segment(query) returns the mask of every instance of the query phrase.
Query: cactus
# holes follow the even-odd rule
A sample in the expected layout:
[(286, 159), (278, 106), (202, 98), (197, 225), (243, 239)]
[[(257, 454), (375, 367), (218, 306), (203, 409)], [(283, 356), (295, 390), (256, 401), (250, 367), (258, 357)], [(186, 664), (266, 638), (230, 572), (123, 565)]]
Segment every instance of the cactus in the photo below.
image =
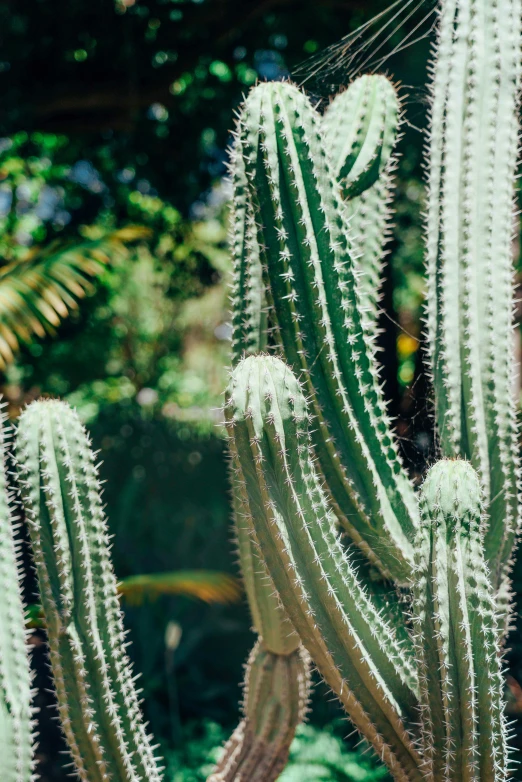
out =
[(421, 695), (422, 738), (427, 772), (433, 779), (504, 779), (507, 767), (505, 718), (502, 712), (502, 683), (495, 600), (485, 560), (481, 527), (483, 507), (479, 480), (471, 465), (464, 461), (441, 460), (431, 468), (422, 487), (420, 498), (421, 526), (418, 539), (413, 611)]
[(409, 580), (413, 559), (411, 540), (418, 517), (413, 489), (402, 467), (381, 394), (368, 324), (361, 307), (356, 282), (359, 270), (351, 255), (347, 220), (322, 137), (320, 121), (304, 94), (289, 84), (259, 84), (247, 99), (238, 125), (247, 175), (252, 182), (251, 195), (257, 214), (259, 244), (279, 328), (276, 336), (292, 369), (303, 377), (318, 424), (314, 433), (314, 446), (336, 507), (350, 535), (381, 570), (404, 584)]
[[(436, 58), (433, 68), (427, 223), (428, 347), (434, 384), (436, 420), (442, 458), (428, 474), (419, 496), (401, 462), (380, 387), (374, 347), (379, 285), (389, 206), (388, 199), (399, 110), (394, 90), (384, 77), (363, 77), (334, 99), (322, 117), (299, 88), (289, 83), (261, 84), (252, 89), (240, 110), (233, 159), (242, 184), (235, 180), (234, 237), (247, 235), (241, 209), (248, 209), (248, 241), (236, 242), (233, 306), (234, 366), (224, 405), (236, 491), (263, 573), (266, 569), (288, 618), (323, 677), (341, 701), (356, 728), (371, 743), (397, 780), (503, 782), (509, 771), (500, 659), (502, 638), (509, 618), (509, 574), (520, 517), (520, 478), (515, 407), (511, 389), (513, 371), (511, 230), (518, 127), (517, 104), (521, 62), (521, 10), (519, 0), (442, 0)], [(399, 600), (380, 583), (376, 572), (410, 594), (411, 625)], [(338, 523), (365, 558), (357, 564), (337, 532)], [(248, 300), (241, 290), (248, 279)]]
[(207, 782), (226, 782), (230, 780), (247, 780), (251, 782), (265, 782), (277, 779), (287, 762), (289, 749), (297, 726), (303, 719), (308, 698), (309, 680), (309, 661), (306, 653), (300, 645), (289, 655), (275, 654), (266, 649), (261, 639), (254, 646), (248, 663), (244, 697), (244, 718), (227, 742), (222, 758)]
[(436, 416), (442, 451), (447, 456), (459, 455), (469, 459), (478, 471), (486, 493), (488, 508), (485, 551), (495, 590), (505, 590), (515, 538), (520, 524), (520, 471), (512, 380), (514, 371), (512, 338), (513, 276), (511, 243), (518, 130), (518, 97), (521, 62), (521, 7), (518, 1), (482, 3), (470, 2), (443, 2), (439, 34), (439, 56), (434, 69), (429, 194), (427, 227), (428, 315), (429, 347), (435, 388)]
[[(510, 241), (518, 129), (518, 100), (522, 44), (520, 0), (441, 0), (436, 61), (433, 66), (426, 247), (428, 287), (427, 330), (441, 456), (417, 491), (403, 466), (380, 386), (375, 347), (378, 295), (400, 104), (393, 86), (382, 76), (362, 77), (331, 102), (323, 117), (298, 88), (289, 83), (256, 85), (241, 108), (232, 156), (232, 176), (235, 192), (231, 242), (234, 259), (233, 366), (224, 409), (230, 448), (234, 515), (241, 569), (258, 639), (246, 669), (244, 715), (210, 778), (213, 782), (274, 781), (286, 762), (290, 742), (306, 708), (310, 657), (356, 727), (400, 782), (505, 782), (510, 773), (501, 666), (502, 639), (510, 616), (509, 575), (521, 513), (516, 414), (510, 388), (514, 365), (511, 338), (513, 291)], [(94, 459), (85, 431), (74, 413), (59, 401), (30, 404), (19, 421), (16, 451), (20, 486), (29, 526), (47, 625), (61, 721), (79, 777), (86, 782), (157, 782), (161, 775), (143, 723), (127, 657)], [(26, 782), (31, 773), (30, 689), (8, 495), (0, 484), (0, 574), (8, 586), (0, 642), (0, 730), (11, 764), (9, 781)]]
[(19, 481), (35, 559), (49, 641), (51, 663), (57, 692), (60, 720), (79, 779), (88, 782), (160, 782), (160, 773), (141, 715), (131, 667), (125, 652), (126, 643), (117, 594), (117, 585), (109, 557), (110, 544), (101, 502), (97, 470), (86, 433), (76, 414), (64, 402), (40, 401), (29, 405), (20, 418), (16, 442), (16, 452)]
[(6, 478), (6, 450), (7, 428), (3, 413), (0, 420), (0, 448), (1, 458), (0, 481), (0, 584), (2, 592), (0, 603), (0, 753), (3, 781), (8, 782), (30, 782), (33, 778), (34, 761), (33, 756), (34, 745), (31, 704), (32, 700), (31, 677), (25, 633), (24, 611), (20, 588), (19, 545), (16, 539), (11, 497)]

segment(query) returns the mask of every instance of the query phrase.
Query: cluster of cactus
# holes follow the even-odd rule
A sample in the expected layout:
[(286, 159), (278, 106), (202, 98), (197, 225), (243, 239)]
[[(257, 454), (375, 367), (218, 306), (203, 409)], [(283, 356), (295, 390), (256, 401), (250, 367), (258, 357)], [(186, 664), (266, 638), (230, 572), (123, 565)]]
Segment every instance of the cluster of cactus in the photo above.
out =
[(232, 158), (235, 204), (232, 242), (235, 262), (233, 305), (234, 365), (225, 403), (240, 559), (260, 644), (288, 622), (359, 732), (371, 744), (397, 780), (499, 782), (509, 775), (501, 654), (510, 614), (510, 569), (520, 521), (520, 474), (514, 384), (512, 235), (521, 50), (520, 3), (516, 0), (443, 0), (440, 7), (437, 55), (433, 64), (427, 219), (427, 344), (433, 382), (440, 460), (432, 466), (418, 492), (404, 468), (384, 402), (375, 352), (379, 306), (379, 282), (390, 209), (389, 195), (400, 109), (395, 87), (383, 76), (362, 76), (334, 99), (322, 115), (292, 83), (260, 84), (250, 92), (240, 112)]
[[(400, 112), (396, 89), (383, 75), (359, 77), (320, 114), (301, 90), (289, 83), (263, 83), (252, 89), (241, 110), (232, 155), (234, 194), (232, 245), (235, 267), (233, 309), (233, 368), (224, 408), (230, 448), (233, 502), (240, 563), (255, 630), (259, 636), (246, 668), (244, 716), (208, 782), (272, 782), (284, 767), (295, 730), (306, 714), (311, 660), (344, 707), (350, 719), (399, 782), (502, 782), (510, 775), (500, 655), (510, 616), (509, 576), (520, 519), (520, 473), (513, 382), (511, 238), (518, 129), (518, 97), (522, 40), (520, 0), (441, 0), (436, 61), (433, 66), (427, 221), (427, 328), (440, 456), (417, 491), (403, 466), (382, 393), (375, 350), (381, 269), (390, 216), (389, 198)], [(56, 400), (31, 403), (19, 420), (13, 457), (39, 581), (61, 723), (77, 776), (85, 782), (158, 782), (162, 773), (143, 720), (126, 647), (95, 460), (86, 431), (71, 408)], [(6, 484), (5, 425), (0, 441), (4, 469), (0, 471), (0, 761), (5, 782), (29, 782), (34, 773), (31, 689), (11, 497)]]

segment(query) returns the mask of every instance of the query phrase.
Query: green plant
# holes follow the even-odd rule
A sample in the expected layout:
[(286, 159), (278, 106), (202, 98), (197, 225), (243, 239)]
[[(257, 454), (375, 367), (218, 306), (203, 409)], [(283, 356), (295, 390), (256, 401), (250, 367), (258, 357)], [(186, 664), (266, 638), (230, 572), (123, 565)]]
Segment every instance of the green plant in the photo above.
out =
[[(265, 576), (264, 585), (290, 623), (354, 723), (399, 780), (504, 780), (509, 771), (500, 661), (502, 640), (509, 621), (509, 575), (520, 516), (520, 478), (516, 416), (511, 386), (514, 363), (511, 332), (513, 302), (511, 236), (517, 144), (521, 47), (520, 6), (512, 1), (483, 5), (475, 0), (441, 3), (437, 59), (433, 67), (427, 222), (428, 342), (434, 383), (436, 420), (442, 460), (429, 471), (419, 498), (401, 462), (382, 394), (374, 346), (377, 306), (374, 294), (382, 250), (386, 181), (376, 162), (375, 138), (388, 150), (385, 106), (373, 135), (369, 126), (361, 144), (354, 146), (350, 119), (357, 121), (356, 96), (369, 94), (368, 81), (358, 80), (345, 94), (350, 113), (342, 126), (333, 104), (322, 118), (299, 89), (291, 84), (260, 84), (250, 92), (239, 116), (235, 151), (236, 267), (233, 302), (235, 364), (224, 405), (232, 459), (234, 496), (241, 498), (239, 533), (255, 551)], [(338, 523), (366, 557), (357, 567), (338, 536)], [(391, 588), (385, 600), (382, 579), (413, 592), (408, 610)], [(368, 212), (352, 201), (366, 196), (369, 204)], [(347, 139), (348, 155), (337, 141)], [(380, 236), (372, 251), (374, 229)]]
[(0, 268), (0, 371), (12, 361), (21, 341), (27, 345), (33, 338), (53, 334), (60, 323), (78, 305), (78, 301), (94, 288), (92, 280), (101, 273), (107, 264), (116, 257), (125, 255), (127, 243), (146, 237), (149, 233), (145, 227), (129, 226), (106, 234), (102, 238), (79, 241), (53, 241), (43, 250), (36, 247), (22, 259), (18, 258)]
[[(234, 365), (224, 407), (231, 453), (234, 512), (240, 560), (255, 629), (260, 636), (247, 666), (244, 715), (210, 777), (215, 780), (276, 779), (286, 761), (291, 741), (306, 710), (310, 657), (359, 730), (399, 782), (503, 782), (509, 774), (501, 672), (501, 644), (509, 618), (509, 572), (520, 513), (516, 422), (508, 386), (513, 361), (510, 334), (512, 302), (510, 235), (517, 138), (517, 105), (521, 52), (520, 8), (517, 0), (443, 0), (434, 72), (428, 213), (428, 331), (442, 459), (430, 469), (418, 495), (403, 466), (380, 388), (374, 346), (378, 308), (376, 289), (386, 231), (387, 197), (398, 112), (394, 90), (382, 77), (364, 77), (337, 97), (323, 119), (300, 90), (291, 84), (260, 84), (251, 91), (241, 113), (232, 165), (236, 193), (233, 238), (235, 264)], [(160, 771), (144, 726), (128, 660), (95, 464), (87, 436), (76, 415), (64, 403), (47, 401), (30, 404), (19, 421), (16, 449), (17, 469), (38, 572), (62, 724), (79, 777), (89, 782), (159, 780)], [(339, 523), (363, 555), (357, 562), (338, 532)], [(28, 772), (16, 770), (15, 780), (25, 782)], [(354, 112), (346, 129), (345, 111)]]

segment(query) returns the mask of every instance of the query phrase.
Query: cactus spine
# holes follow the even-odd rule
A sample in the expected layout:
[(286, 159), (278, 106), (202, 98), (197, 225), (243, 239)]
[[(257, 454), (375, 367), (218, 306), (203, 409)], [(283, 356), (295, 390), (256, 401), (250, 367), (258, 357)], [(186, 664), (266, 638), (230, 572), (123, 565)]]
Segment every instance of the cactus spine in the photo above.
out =
[(33, 778), (34, 762), (33, 758), (32, 711), (31, 704), (32, 698), (31, 679), (26, 638), (24, 611), (20, 588), (19, 555), (18, 544), (14, 537), (15, 529), (11, 498), (6, 479), (6, 446), (7, 430), (3, 413), (0, 418), (0, 450), (1, 458), (0, 481), (0, 585), (2, 592), (0, 603), (0, 751), (2, 778), (6, 782), (30, 782)]
[(16, 445), (19, 480), (35, 558), (50, 647), (50, 658), (57, 691), (60, 719), (79, 778), (88, 782), (159, 782), (160, 774), (142, 719), (130, 664), (125, 652), (126, 642), (117, 595), (116, 582), (109, 556), (110, 544), (101, 502), (97, 470), (86, 433), (75, 413), (62, 402), (45, 401), (32, 403), (20, 417)]

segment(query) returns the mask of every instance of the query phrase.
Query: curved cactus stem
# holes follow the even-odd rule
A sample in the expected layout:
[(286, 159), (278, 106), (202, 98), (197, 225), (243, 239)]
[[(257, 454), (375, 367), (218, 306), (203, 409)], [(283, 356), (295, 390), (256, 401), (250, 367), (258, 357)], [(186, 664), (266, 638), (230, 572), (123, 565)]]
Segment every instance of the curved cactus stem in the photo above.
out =
[[(343, 92), (336, 96), (326, 111), (322, 123), (327, 151), (332, 158), (333, 170), (343, 187), (342, 174), (347, 163), (353, 161), (355, 154), (367, 146), (371, 137), (377, 148), (373, 155), (379, 160), (375, 169), (376, 177), (366, 189), (358, 188), (361, 192), (357, 195), (344, 191), (353, 257), (359, 272), (359, 290), (362, 308), (371, 327), (377, 325), (379, 306), (379, 293), (382, 280), (382, 269), (386, 243), (390, 230), (390, 191), (395, 162), (393, 153), (397, 139), (400, 116), (400, 105), (397, 93), (392, 83), (384, 75), (361, 76)], [(359, 167), (358, 161), (349, 168), (349, 175), (353, 178)], [(370, 128), (377, 126), (377, 130), (370, 134)]]
[(386, 77), (378, 75), (364, 75), (355, 80), (347, 89), (336, 96), (327, 108), (322, 123), (325, 145), (331, 160), (332, 172), (340, 183), (343, 196), (348, 200), (358, 197), (366, 190), (374, 185), (388, 166), (396, 140), (399, 121), (400, 106), (394, 86)]
[(19, 421), (16, 446), (19, 481), (36, 564), (49, 641), (51, 662), (57, 693), (60, 719), (79, 778), (85, 782), (160, 782), (160, 773), (141, 715), (131, 667), (125, 652), (126, 642), (117, 593), (117, 584), (110, 560), (110, 543), (101, 501), (97, 469), (86, 433), (76, 414), (64, 402), (40, 401), (27, 406)]
[(276, 591), (267, 569), (256, 538), (244, 486), (235, 473), (232, 480), (234, 516), (240, 564), (254, 627), (263, 640), (265, 648), (275, 654), (286, 655), (294, 653), (301, 643), (281, 605)]
[(412, 541), (415, 532), (417, 508), (413, 489), (401, 464), (379, 385), (371, 336), (364, 321), (357, 290), (356, 270), (350, 254), (340, 193), (331, 173), (320, 130), (319, 119), (306, 98), (294, 85), (269, 83), (252, 89), (243, 109), (240, 139), (258, 223), (258, 239), (267, 273), (285, 355), (295, 372), (304, 379), (318, 422), (313, 441), (331, 494), (351, 537), (386, 576), (391, 574), (400, 584), (408, 580), (413, 560)]
[(244, 484), (253, 523), (269, 572), (292, 623), (325, 679), (343, 703), (354, 723), (388, 765), (398, 780), (420, 780), (420, 759), (405, 724), (414, 717), (416, 685), (414, 662), (406, 645), (398, 640), (393, 629), (376, 608), (342, 549), (328, 505), (310, 455), (309, 416), (301, 389), (291, 370), (280, 360), (264, 356), (248, 357), (234, 370), (228, 390), (225, 410), (232, 454), (238, 477)]
[(416, 548), (417, 553), (414, 586), (414, 622), (421, 688), (421, 707), (424, 753), (427, 777), (435, 782), (502, 782), (506, 777), (507, 753), (503, 695), (495, 601), (484, 558), (481, 525), (481, 487), (477, 476), (470, 464), (460, 460), (441, 460), (430, 469), (421, 490), (421, 528)]
[(0, 603), (0, 762), (3, 782), (30, 782), (34, 777), (34, 744), (31, 702), (33, 698), (32, 683), (26, 636), (24, 610), (21, 592), (20, 552), (15, 536), (16, 529), (12, 509), (12, 501), (6, 479), (6, 448), (7, 426), (4, 414), (0, 413), (0, 587), (2, 593)]
[(429, 344), (436, 395), (436, 418), (442, 450), (446, 456), (461, 455), (470, 459), (479, 474), (486, 492), (489, 519), (485, 539), (485, 553), (496, 590), (507, 577), (513, 548), (520, 521), (520, 472), (513, 387), (514, 357), (512, 336), (513, 270), (511, 244), (518, 127), (518, 95), (521, 65), (521, 0), (484, 2), (480, 0), (443, 0), (441, 11), (437, 60), (434, 67), (430, 147), (427, 252), (428, 289), (427, 310)]
[(277, 779), (287, 763), (290, 745), (294, 737), (296, 728), (304, 718), (308, 701), (310, 670), (310, 663), (308, 655), (301, 646), (287, 656), (271, 653), (260, 639), (253, 649), (247, 666), (244, 697), (244, 717), (225, 746), (222, 757), (207, 782), (272, 782)]

